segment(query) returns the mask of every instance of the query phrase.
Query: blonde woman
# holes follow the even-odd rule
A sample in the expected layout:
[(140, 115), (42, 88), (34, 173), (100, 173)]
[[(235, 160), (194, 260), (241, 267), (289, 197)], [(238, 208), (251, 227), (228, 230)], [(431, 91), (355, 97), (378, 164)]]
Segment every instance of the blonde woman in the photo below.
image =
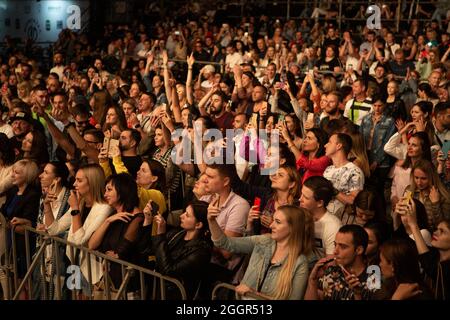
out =
[(31, 95), (30, 97), (31, 91), (31, 87), (30, 82), (25, 81), (21, 81), (17, 86), (17, 93), (19, 98), (24, 102), (30, 104), (31, 102)]
[[(89, 240), (91, 236), (111, 213), (112, 209), (104, 200), (103, 195), (105, 188), (105, 176), (102, 168), (96, 164), (92, 164), (82, 167), (77, 171), (75, 179), (74, 187), (68, 200), (70, 207), (69, 211), (62, 216), (59, 220), (50, 221), (51, 219), (46, 220), (45, 224), (50, 235), (57, 235), (69, 229), (67, 240), (76, 245), (82, 245), (87, 246)], [(88, 275), (88, 266), (89, 262), (84, 254), (80, 254), (80, 261), (75, 261), (76, 253), (72, 257), (70, 248), (67, 247), (66, 253), (72, 264), (79, 264), (83, 275), (85, 279), (82, 279), (83, 294), (90, 295), (90, 284), (87, 283)], [(91, 270), (91, 281), (93, 285), (98, 282), (103, 274), (103, 268), (101, 263), (91, 256), (90, 262)]]
[(422, 159), (415, 162), (412, 167), (410, 185), (407, 189), (412, 192), (412, 196), (424, 205), (427, 215), (429, 228), (434, 229), (440, 220), (450, 217), (450, 193), (446, 187), (442, 183), (433, 164), (429, 160)]
[(216, 218), (220, 212), (218, 205), (218, 199), (214, 199), (208, 209), (208, 221), (212, 239), (217, 247), (233, 252), (251, 254), (249, 265), (242, 280), (240, 285), (236, 287), (236, 292), (243, 297), (250, 292), (267, 299), (290, 300), (302, 300), (305, 292), (309, 274), (307, 256), (313, 251), (314, 223), (312, 217), (306, 210), (290, 205), (281, 206), (275, 211), (274, 220), (270, 226), (272, 231), (270, 234), (247, 237), (227, 237), (217, 223)]
[[(5, 191), (6, 200), (0, 211), (9, 222), (10, 226), (16, 232), (16, 263), (18, 280), (23, 279), (27, 271), (26, 242), (27, 240), (24, 235), (24, 226), (34, 226), (39, 209), (39, 205), (40, 191), (35, 184), (39, 171), (37, 164), (30, 160), (18, 160), (12, 167), (11, 180), (12, 178), (12, 187)], [(35, 237), (31, 235), (28, 244), (31, 249), (30, 255), (32, 255), (35, 247)], [(26, 298), (26, 288), (19, 294), (21, 300)], [(12, 245), (9, 240), (8, 246)], [(8, 250), (12, 250), (11, 246)]]

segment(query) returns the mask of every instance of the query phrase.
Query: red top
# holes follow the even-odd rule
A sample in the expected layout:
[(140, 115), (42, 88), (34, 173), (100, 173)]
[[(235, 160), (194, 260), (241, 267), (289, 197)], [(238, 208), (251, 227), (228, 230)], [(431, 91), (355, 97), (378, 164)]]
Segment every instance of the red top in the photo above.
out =
[(312, 176), (323, 176), (323, 173), (328, 166), (331, 165), (331, 159), (326, 156), (323, 156), (319, 158), (315, 158), (310, 161), (307, 155), (302, 154), (300, 158), (298, 159), (296, 164), (298, 170), (302, 169), (305, 170), (303, 176), (302, 180), (302, 184), (307, 179)]

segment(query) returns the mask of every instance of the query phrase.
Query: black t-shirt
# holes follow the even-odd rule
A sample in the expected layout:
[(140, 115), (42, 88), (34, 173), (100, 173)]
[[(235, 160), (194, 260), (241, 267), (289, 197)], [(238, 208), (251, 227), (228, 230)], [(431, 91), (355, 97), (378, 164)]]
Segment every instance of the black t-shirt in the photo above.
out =
[(335, 66), (336, 67), (340, 67), (340, 64), (337, 58), (336, 57), (331, 60), (327, 62), (325, 59), (321, 59), (316, 63), (316, 67), (321, 71), (334, 71)]
[(135, 179), (138, 172), (142, 163), (142, 158), (139, 156), (134, 156), (128, 157), (122, 156), (122, 160), (125, 166), (133, 177)]

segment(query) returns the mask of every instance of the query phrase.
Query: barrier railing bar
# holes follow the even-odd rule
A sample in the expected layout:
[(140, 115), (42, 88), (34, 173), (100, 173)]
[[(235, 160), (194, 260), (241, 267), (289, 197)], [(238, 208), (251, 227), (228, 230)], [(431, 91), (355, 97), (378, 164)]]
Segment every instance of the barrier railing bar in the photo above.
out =
[(140, 280), (140, 298), (141, 300), (145, 300), (145, 288), (144, 290), (145, 286), (144, 275), (141, 270), (140, 272), (139, 270)]
[[(74, 250), (80, 250), (85, 253), (101, 258), (105, 259), (107, 265), (112, 262), (127, 266), (144, 274), (147, 274), (155, 278), (155, 280), (159, 278), (162, 282), (168, 281), (172, 283), (177, 286), (180, 291), (182, 298), (182, 300), (186, 300), (187, 297), (185, 289), (179, 280), (174, 278), (169, 277), (152, 270), (143, 268), (143, 267), (103, 254), (103, 253), (91, 250), (83, 246), (74, 244), (64, 239), (57, 237), (53, 236), (49, 236), (43, 232), (27, 226), (23, 228), (39, 235), (43, 235), (48, 237), (56, 243), (60, 243), (69, 246), (69, 253), (72, 258), (72, 262), (75, 262), (74, 257)], [(30, 268), (27, 273), (27, 279), (36, 265), (37, 260), (32, 262)], [(38, 251), (38, 255), (42, 254), (45, 247), (46, 246), (42, 246)], [(26, 282), (22, 281), (21, 285), (22, 289), (25, 283)], [(14, 262), (14, 268), (17, 268), (17, 264)], [(104, 278), (108, 278), (108, 273), (106, 273)], [(73, 297), (75, 297), (75, 289), (73, 292)], [(104, 289), (109, 290), (109, 285)], [(14, 250), (15, 241), (13, 244), (13, 248)], [(15, 294), (18, 295), (19, 291)]]
[[(221, 288), (227, 289), (231, 291), (235, 291), (236, 286), (232, 285), (228, 283), (218, 283), (214, 288), (212, 292), (212, 300), (217, 300), (217, 291)], [(244, 295), (247, 297), (252, 298), (258, 300), (267, 300), (260, 296), (251, 292), (249, 292)], [(238, 299), (239, 297), (236, 293), (236, 298)]]
[[(92, 282), (92, 267), (91, 263), (90, 254), (88, 251), (87, 255), (88, 271), (88, 279), (87, 279), (89, 286), (91, 293), (93, 288), (91, 284)], [(93, 295), (90, 295), (88, 299), (91, 300), (91, 296)]]
[(52, 243), (52, 250), (54, 250), (55, 257), (56, 271), (56, 283), (57, 289), (55, 293), (56, 295), (56, 300), (61, 300), (61, 294), (60, 290), (62, 290), (61, 281), (60, 269), (59, 252), (59, 248), (58, 244), (54, 243), (52, 239), (51, 245)]
[[(24, 231), (25, 243), (25, 248), (26, 260), (27, 270), (29, 269), (30, 265), (30, 250), (29, 235), (29, 231), (25, 229)], [(28, 294), (31, 295), (32, 293), (32, 286), (31, 277), (29, 277), (27, 282), (28, 284)]]
[(17, 259), (16, 237), (15, 231), (15, 227), (13, 227), (12, 230), (12, 236), (11, 236), (13, 247), (13, 259), (14, 269), (13, 267), (14, 275), (14, 290), (16, 290), (19, 284), (18, 283), (18, 276)]
[(122, 295), (123, 300), (127, 300), (126, 299), (123, 295), (125, 294), (124, 291), (126, 287), (128, 284), (130, 278), (133, 274), (133, 269), (127, 269), (126, 273), (121, 284), (121, 285), (118, 290), (117, 295), (113, 300), (119, 300)]
[(22, 281), (16, 291), (15, 295), (13, 296), (13, 300), (16, 300), (20, 294), (20, 293), (25, 285), (25, 284), (30, 276), (31, 276), (34, 269), (39, 261), (40, 257), (41, 254), (45, 251), (46, 247), (47, 246), (42, 246), (38, 251), (37, 255), (31, 264), (27, 272), (22, 280)]

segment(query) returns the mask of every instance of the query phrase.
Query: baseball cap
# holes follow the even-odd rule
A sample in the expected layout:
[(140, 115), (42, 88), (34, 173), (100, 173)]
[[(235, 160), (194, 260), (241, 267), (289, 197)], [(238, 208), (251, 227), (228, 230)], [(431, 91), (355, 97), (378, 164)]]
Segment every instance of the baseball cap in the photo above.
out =
[(33, 120), (31, 116), (28, 114), (24, 112), (17, 112), (14, 116), (10, 117), (10, 124), (17, 120), (22, 120), (28, 122), (29, 124), (33, 124)]

